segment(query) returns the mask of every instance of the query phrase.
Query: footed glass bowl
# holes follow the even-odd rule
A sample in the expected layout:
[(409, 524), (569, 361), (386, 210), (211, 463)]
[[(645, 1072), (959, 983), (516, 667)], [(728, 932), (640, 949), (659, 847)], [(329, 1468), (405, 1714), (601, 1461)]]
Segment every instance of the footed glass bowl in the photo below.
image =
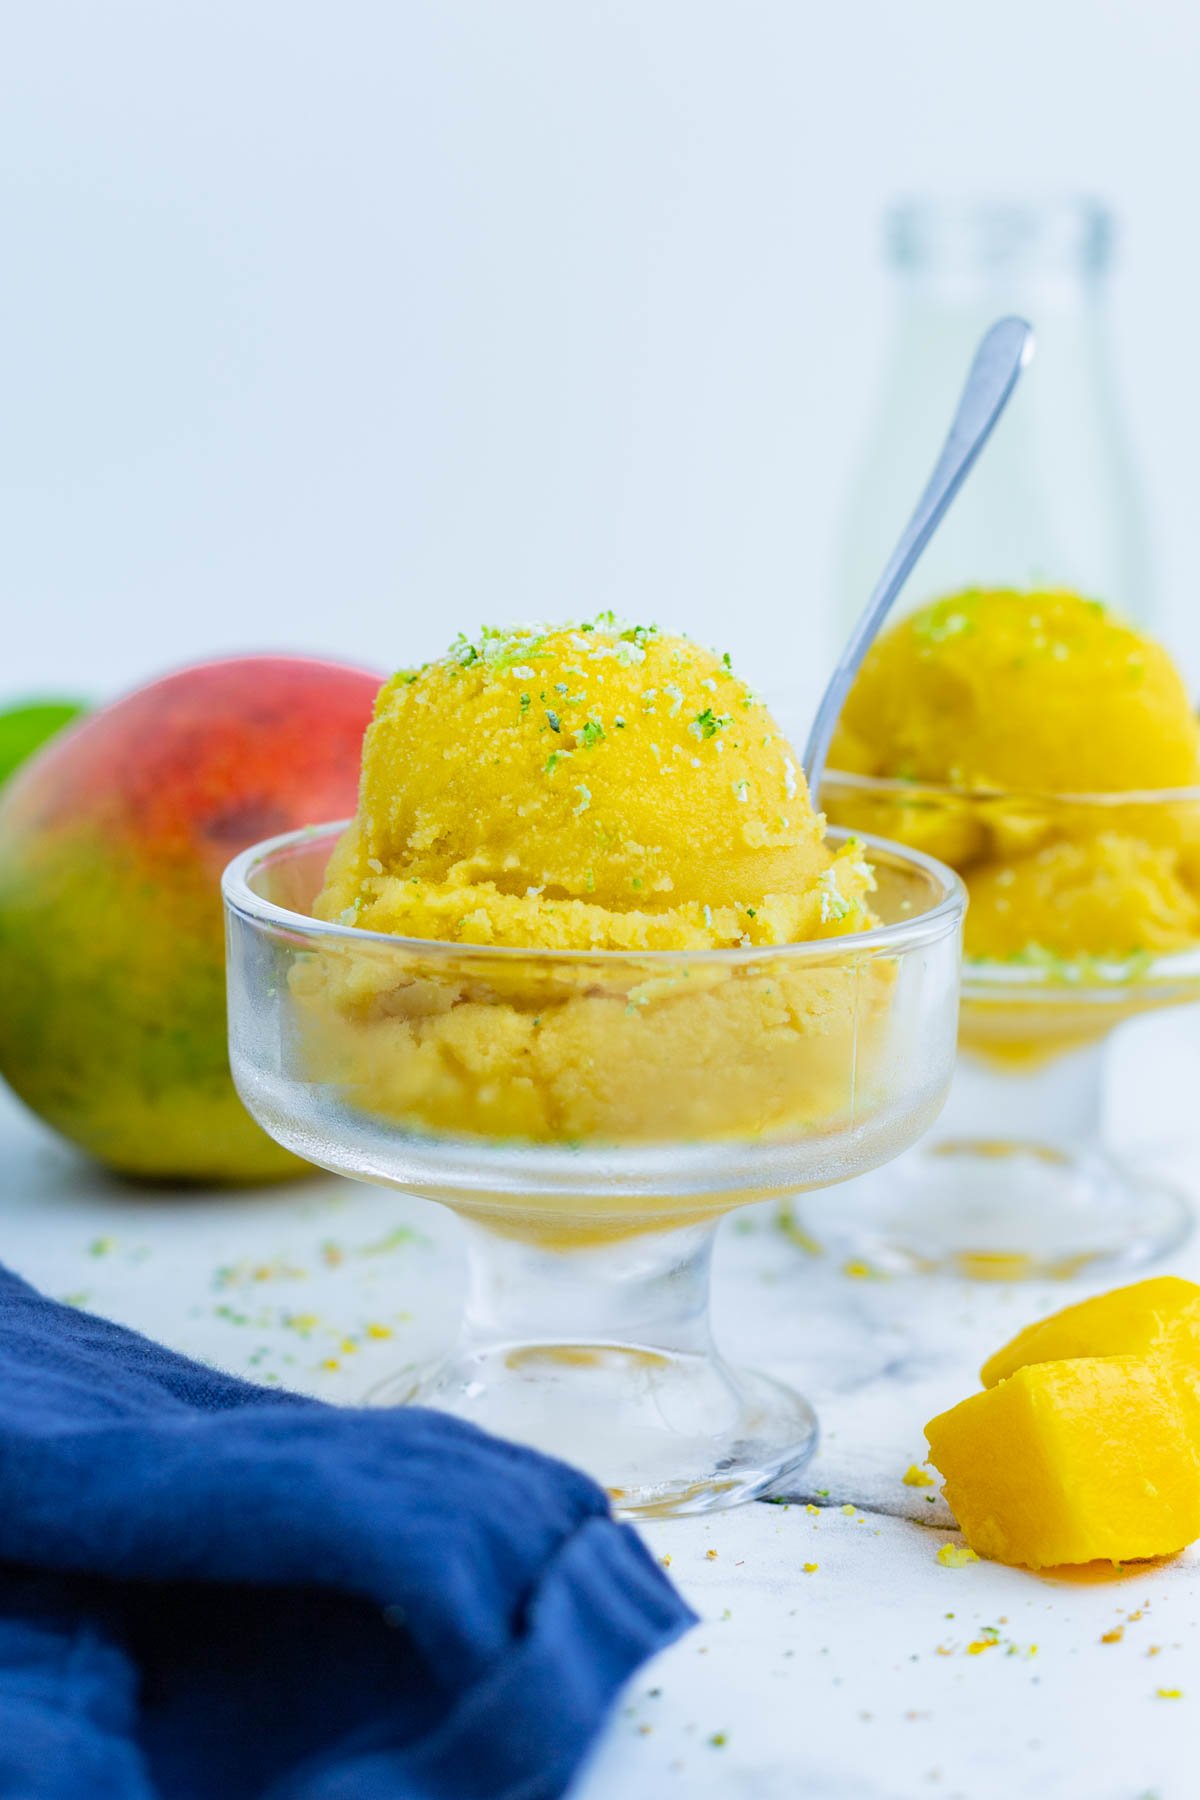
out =
[[(890, 1270), (948, 1268), (980, 1277), (1066, 1276), (1101, 1263), (1134, 1266), (1176, 1248), (1191, 1228), (1190, 1206), (1172, 1186), (1115, 1155), (1105, 1146), (1102, 1102), (1106, 1039), (1119, 1024), (1155, 1009), (1200, 999), (1200, 789), (1089, 795), (980, 793), (830, 772), (822, 787), (822, 805), (839, 825), (875, 829), (944, 858), (963, 874), (970, 902), (963, 978), (959, 1068), (937, 1133), (880, 1177), (856, 1187), (853, 1204), (833, 1213), (801, 1204), (792, 1215), (799, 1231), (826, 1247)], [(1150, 946), (1119, 958), (1096, 947), (1123, 940)], [(1061, 949), (1042, 948), (1033, 931)]]
[(325, 1168), (434, 1199), (458, 1212), (467, 1227), (470, 1271), (466, 1318), (456, 1351), (418, 1381), (399, 1376), (370, 1397), (382, 1403), (418, 1402), (443, 1408), (589, 1468), (626, 1513), (698, 1512), (762, 1494), (803, 1464), (815, 1448), (817, 1424), (805, 1399), (761, 1375), (730, 1368), (714, 1348), (709, 1327), (709, 1265), (716, 1224), (734, 1206), (844, 1181), (895, 1156), (927, 1128), (942, 1104), (954, 1059), (963, 892), (955, 875), (927, 857), (877, 842), (866, 847), (878, 875), (878, 930), (791, 947), (693, 952), (549, 952), (404, 939), (314, 920), (309, 911), (341, 824), (278, 837), (237, 857), (225, 874), (231, 1067), (247, 1108), (279, 1142)]

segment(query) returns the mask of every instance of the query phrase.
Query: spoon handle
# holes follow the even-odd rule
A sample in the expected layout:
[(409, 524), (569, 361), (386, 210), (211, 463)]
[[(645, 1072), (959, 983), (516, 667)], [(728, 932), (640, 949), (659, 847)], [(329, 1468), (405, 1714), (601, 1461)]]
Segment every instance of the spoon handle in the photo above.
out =
[(1033, 353), (1034, 337), (1031, 326), (1018, 317), (1005, 317), (989, 328), (977, 349), (944, 447), (915, 509), (847, 643), (820, 702), (803, 754), (803, 766), (814, 805), (840, 711), (860, 666), (891, 607), (976, 460)]

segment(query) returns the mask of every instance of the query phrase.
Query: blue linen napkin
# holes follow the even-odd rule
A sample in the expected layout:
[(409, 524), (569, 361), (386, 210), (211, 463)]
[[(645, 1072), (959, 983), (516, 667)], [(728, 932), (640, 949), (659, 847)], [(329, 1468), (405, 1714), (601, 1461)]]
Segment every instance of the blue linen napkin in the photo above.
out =
[(425, 1409), (349, 1410), (254, 1385), (198, 1365), (119, 1326), (49, 1301), (0, 1268), (0, 1796), (34, 1800), (550, 1800), (563, 1793), (623, 1680), (694, 1620), (633, 1531), (612, 1521), (603, 1492), (580, 1472)]

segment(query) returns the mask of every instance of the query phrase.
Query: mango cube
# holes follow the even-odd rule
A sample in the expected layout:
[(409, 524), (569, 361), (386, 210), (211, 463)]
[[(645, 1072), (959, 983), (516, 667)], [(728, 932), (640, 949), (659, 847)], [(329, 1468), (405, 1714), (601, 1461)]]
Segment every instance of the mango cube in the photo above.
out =
[(983, 1365), (980, 1378), (987, 1389), (1028, 1365), (1080, 1357), (1108, 1357), (1129, 1354), (1174, 1356), (1182, 1364), (1191, 1363), (1200, 1373), (1200, 1286), (1172, 1275), (1145, 1280), (1074, 1304), (1023, 1330)]
[(945, 1477), (944, 1492), (970, 1547), (982, 1556), (1035, 1569), (1102, 1559), (1121, 1561), (1170, 1555), (1200, 1536), (1200, 1463), (1195, 1446), (1198, 1421), (1195, 1399), (1170, 1362), (1131, 1354), (1033, 1363), (933, 1419), (926, 1428), (931, 1461)]

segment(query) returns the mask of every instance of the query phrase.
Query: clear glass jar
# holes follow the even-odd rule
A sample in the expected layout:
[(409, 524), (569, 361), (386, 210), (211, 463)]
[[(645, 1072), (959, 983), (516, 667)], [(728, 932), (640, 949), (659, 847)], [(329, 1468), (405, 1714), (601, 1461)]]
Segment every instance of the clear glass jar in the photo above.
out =
[(963, 205), (917, 199), (895, 206), (886, 217), (886, 242), (894, 280), (895, 318), (879, 402), (843, 522), (835, 579), (839, 639), (860, 611), (909, 513), (917, 482), (937, 454), (959, 385), (981, 334), (999, 315), (1017, 312), (1037, 330), (1038, 352), (975, 471), (922, 559), (899, 604), (903, 610), (970, 586), (1066, 587), (1106, 601), (1135, 621), (1152, 622), (1154, 602), (1146, 522), (1117, 396), (1106, 318), (1106, 279), (1112, 260), (1112, 217), (1103, 205), (1084, 199), (1036, 206), (1002, 202)]

